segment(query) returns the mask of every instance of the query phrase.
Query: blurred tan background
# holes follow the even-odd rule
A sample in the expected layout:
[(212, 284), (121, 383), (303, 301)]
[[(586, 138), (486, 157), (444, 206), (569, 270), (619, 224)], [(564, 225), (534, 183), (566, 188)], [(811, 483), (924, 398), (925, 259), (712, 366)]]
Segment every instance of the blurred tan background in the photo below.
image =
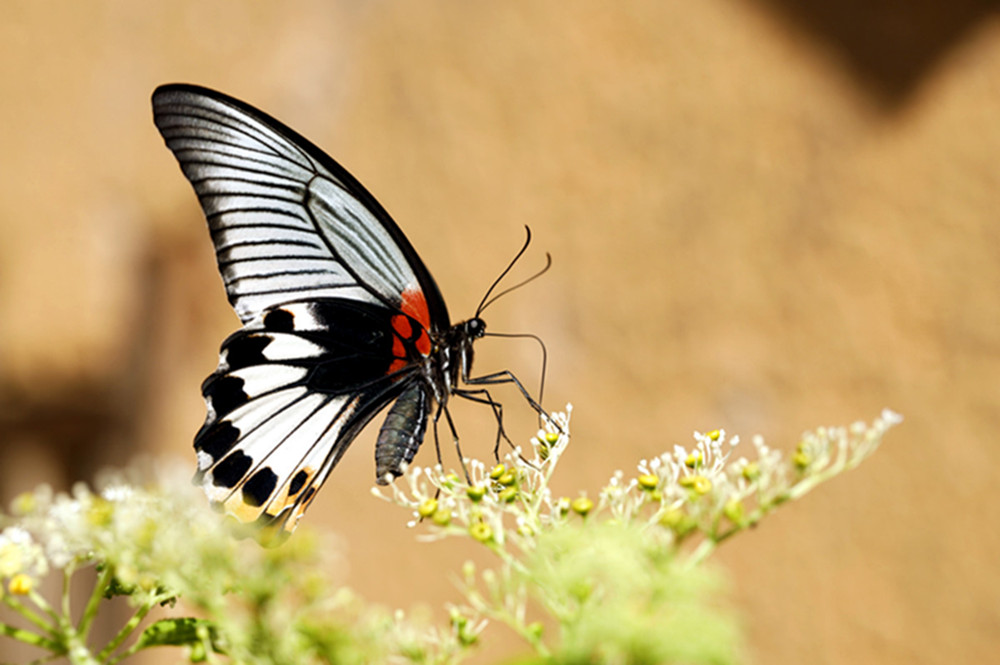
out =
[[(356, 174), (396, 218), (433, 271), (456, 319), (466, 318), (531, 226), (536, 237), (524, 273), (552, 252), (555, 266), (544, 278), (491, 307), (487, 319), (493, 331), (535, 331), (551, 349), (546, 405), (574, 404), (574, 440), (559, 481), (566, 492), (599, 488), (611, 473), (718, 426), (790, 449), (805, 428), (872, 418), (887, 405), (907, 418), (874, 459), (724, 547), (717, 559), (731, 572), (755, 663), (989, 663), (1000, 644), (1000, 514), (994, 494), (1000, 457), (1000, 21), (996, 2), (968, 0), (872, 1), (704, 0), (697, 2), (311, 2), (288, 3), (5, 2), (0, 7), (0, 499), (47, 481), (59, 487), (147, 451), (193, 459), (190, 440), (205, 416), (198, 384), (216, 365), (218, 344), (238, 323), (227, 305), (195, 196), (152, 125), (148, 96), (160, 82), (187, 81), (214, 87), (259, 106), (308, 136)], [(469, 553), (451, 544), (415, 544), (399, 511), (372, 498), (372, 432), (358, 440), (311, 509), (307, 523), (338, 532), (348, 566), (337, 574), (367, 597), (396, 607), (455, 600), (450, 573)], [(531, 382), (537, 374), (538, 350), (528, 343), (489, 341), (479, 344), (478, 370), (513, 369)], [(457, 410), (466, 451), (488, 457), (493, 423), (482, 409)], [(509, 393), (509, 428), (523, 440), (533, 431), (531, 412)]]

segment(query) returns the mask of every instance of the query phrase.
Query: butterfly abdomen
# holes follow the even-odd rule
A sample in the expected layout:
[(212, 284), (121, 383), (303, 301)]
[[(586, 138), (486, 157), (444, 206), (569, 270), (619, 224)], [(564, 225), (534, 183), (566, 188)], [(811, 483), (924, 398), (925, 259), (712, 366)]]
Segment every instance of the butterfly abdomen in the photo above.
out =
[(422, 381), (416, 381), (409, 385), (396, 401), (388, 413), (378, 436), (375, 453), (376, 465), (376, 483), (381, 484), (388, 484), (392, 478), (402, 474), (402, 466), (411, 462), (423, 440), (426, 430), (430, 400), (427, 388)]

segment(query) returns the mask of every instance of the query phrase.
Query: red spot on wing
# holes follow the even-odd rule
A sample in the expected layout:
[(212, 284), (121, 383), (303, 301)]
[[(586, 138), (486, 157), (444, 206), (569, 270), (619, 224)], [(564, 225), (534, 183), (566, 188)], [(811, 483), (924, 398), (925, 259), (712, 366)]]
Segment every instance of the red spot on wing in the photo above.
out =
[(391, 323), (394, 330), (399, 336), (405, 339), (410, 339), (413, 333), (412, 325), (408, 316), (402, 315), (395, 315), (392, 319)]
[(425, 330), (421, 330), (419, 336), (414, 343), (417, 350), (424, 356), (429, 356), (431, 352), (431, 343), (428, 335)]
[(393, 341), (393, 345), (392, 350), (394, 358), (405, 360), (407, 355), (404, 343), (402, 339), (398, 336), (394, 336)]
[(428, 306), (424, 295), (419, 286), (413, 286), (406, 289), (401, 295), (401, 310), (420, 323), (426, 329), (430, 329), (431, 324)]

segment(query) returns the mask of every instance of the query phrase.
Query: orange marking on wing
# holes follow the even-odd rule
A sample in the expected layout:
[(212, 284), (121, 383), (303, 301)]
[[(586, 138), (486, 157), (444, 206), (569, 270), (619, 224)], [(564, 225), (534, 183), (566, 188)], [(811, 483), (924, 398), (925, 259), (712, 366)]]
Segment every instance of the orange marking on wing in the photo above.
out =
[(429, 356), (431, 352), (431, 343), (428, 335), (425, 330), (421, 330), (420, 335), (415, 342), (416, 349), (424, 356)]
[(393, 342), (392, 351), (394, 356), (399, 359), (405, 359), (406, 355), (405, 347), (402, 339), (398, 336), (393, 336)]
[(404, 315), (395, 315), (392, 319), (391, 324), (395, 332), (401, 337), (405, 339), (409, 339), (413, 333), (412, 325), (408, 316)]
[(387, 374), (391, 374), (400, 370), (404, 368), (408, 364), (405, 358), (396, 358), (390, 365), (387, 371)]
[(429, 311), (425, 297), (422, 291), (417, 285), (406, 289), (402, 294), (401, 310), (420, 323), (425, 328), (429, 329), (431, 324)]

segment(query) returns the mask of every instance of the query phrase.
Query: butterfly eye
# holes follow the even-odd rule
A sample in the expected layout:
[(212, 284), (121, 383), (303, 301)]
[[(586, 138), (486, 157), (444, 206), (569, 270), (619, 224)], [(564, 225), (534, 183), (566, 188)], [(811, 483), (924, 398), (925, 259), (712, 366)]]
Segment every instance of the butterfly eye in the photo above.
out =
[(467, 331), (470, 337), (475, 338), (484, 337), (486, 329), (485, 323), (481, 318), (475, 317), (477, 318), (470, 319), (467, 323)]

